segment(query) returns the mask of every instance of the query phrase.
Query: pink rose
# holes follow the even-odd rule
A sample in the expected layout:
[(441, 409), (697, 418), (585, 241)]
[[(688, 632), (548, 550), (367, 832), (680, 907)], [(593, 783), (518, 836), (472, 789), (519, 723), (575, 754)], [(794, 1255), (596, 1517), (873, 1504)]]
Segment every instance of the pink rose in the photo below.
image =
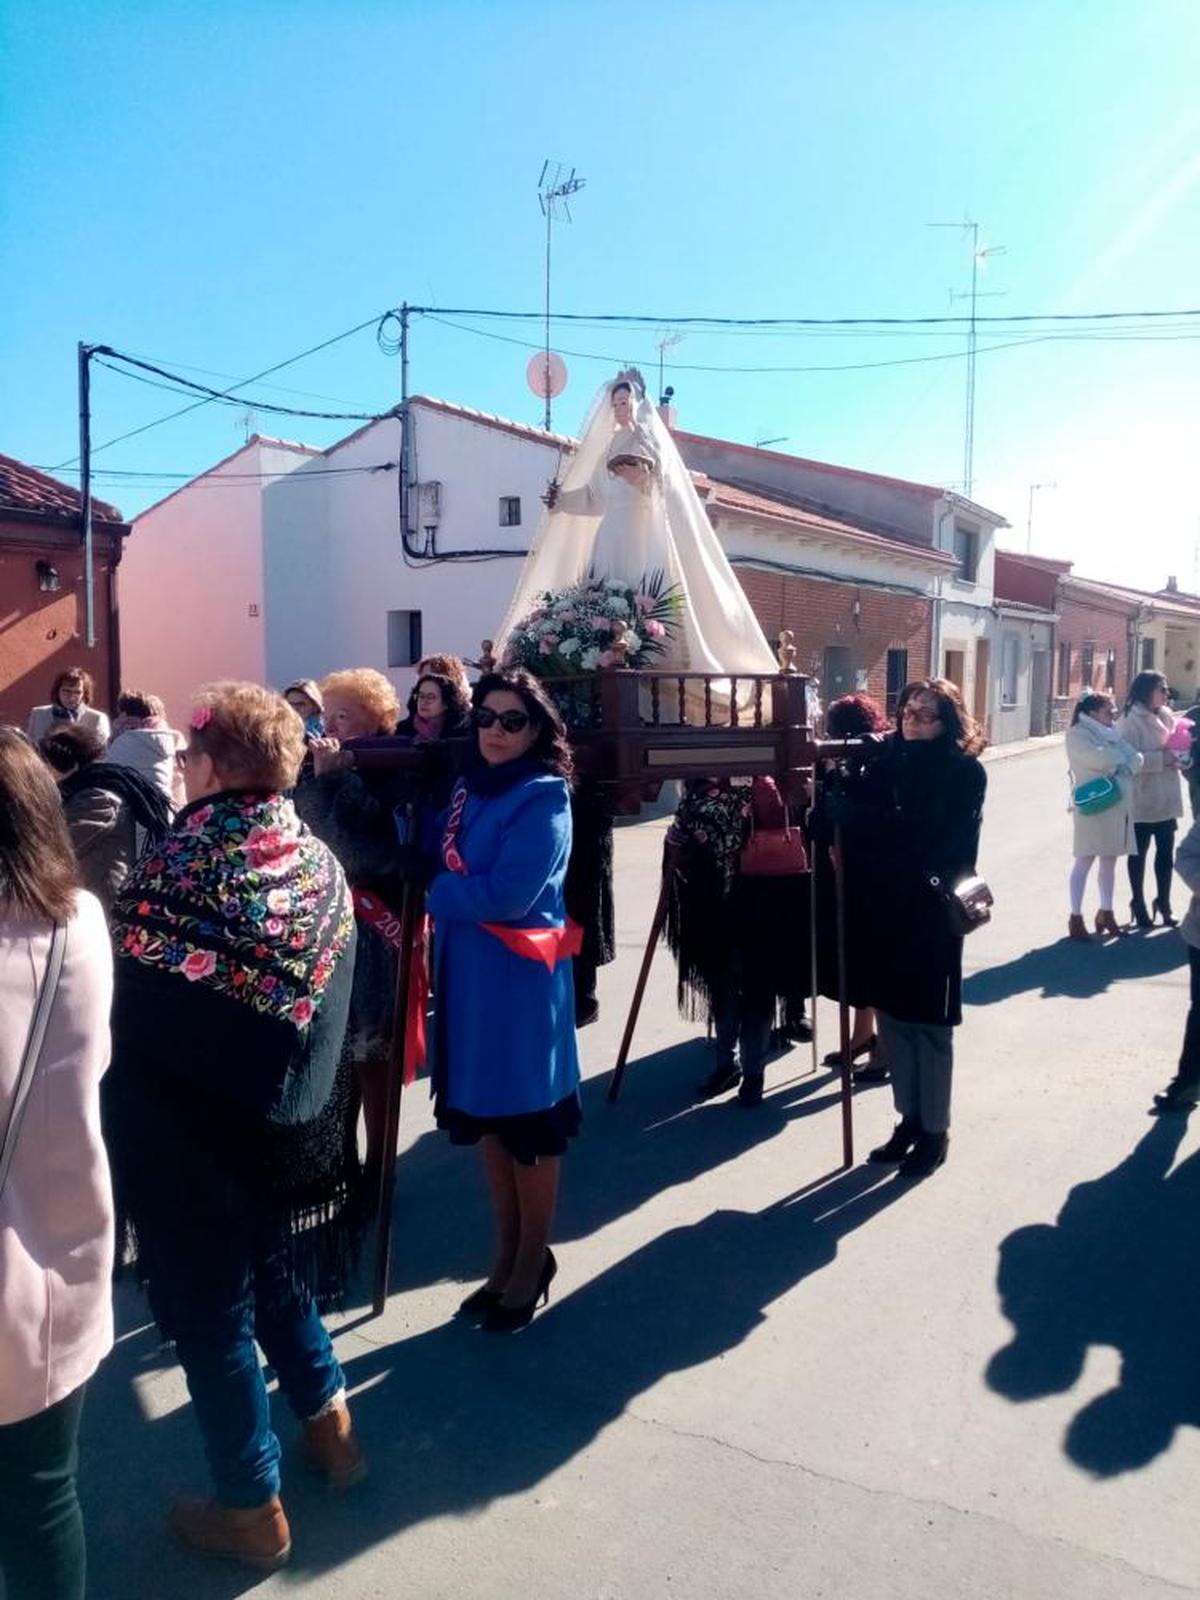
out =
[(548, 638), (543, 638), (539, 644), (539, 654), (543, 656), (549, 656), (552, 652), (553, 646)]
[(189, 981), (199, 981), (212, 974), (217, 964), (217, 959), (214, 953), (210, 951), (194, 950), (187, 955), (180, 969)]
[(608, 667), (613, 665), (617, 658), (612, 652), (606, 650), (600, 654), (598, 664), (602, 667)]
[(656, 619), (651, 618), (646, 620), (643, 625), (645, 631), (650, 637), (657, 638), (664, 638), (666, 631), (664, 625)]
[(650, 611), (654, 609), (656, 605), (655, 599), (651, 596), (643, 592), (637, 594), (635, 601), (636, 608), (640, 611)]
[(274, 917), (266, 919), (265, 926), (266, 931), (273, 936), (279, 935), (283, 930), (284, 925), (280, 919)]
[(251, 829), (245, 842), (244, 849), (248, 866), (269, 873), (282, 873), (289, 869), (296, 856), (296, 843), (279, 827), (258, 827)]
[(311, 1020), (314, 1014), (314, 1007), (312, 1001), (307, 998), (301, 998), (295, 1002), (289, 1013), (289, 1018), (299, 1026), (306, 1026)]

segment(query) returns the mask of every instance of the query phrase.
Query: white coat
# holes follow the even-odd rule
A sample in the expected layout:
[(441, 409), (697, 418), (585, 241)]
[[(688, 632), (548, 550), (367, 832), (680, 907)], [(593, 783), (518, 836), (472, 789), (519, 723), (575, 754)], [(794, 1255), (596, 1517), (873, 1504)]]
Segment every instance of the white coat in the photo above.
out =
[(1143, 767), (1135, 779), (1133, 789), (1133, 815), (1135, 823), (1152, 824), (1180, 818), (1183, 814), (1182, 788), (1178, 769), (1171, 764), (1165, 746), (1177, 718), (1165, 706), (1156, 713), (1136, 701), (1117, 725), (1117, 731), (1137, 750), (1143, 754)]
[(111, 731), (109, 718), (106, 713), (91, 706), (81, 705), (76, 719), (55, 718), (53, 705), (44, 705), (32, 708), (28, 721), (27, 738), (36, 746), (44, 736), (60, 728), (74, 724), (95, 730), (107, 744)]
[(1074, 856), (1114, 857), (1136, 853), (1133, 823), (1133, 787), (1144, 758), (1121, 735), (1119, 730), (1085, 714), (1067, 730), (1065, 743), (1072, 789), (1098, 776), (1115, 776), (1121, 791), (1121, 802), (1102, 812), (1087, 815), (1071, 807), (1074, 824)]
[[(68, 923), (62, 973), (0, 1208), (0, 1426), (30, 1417), (65, 1398), (90, 1377), (113, 1343), (111, 1276), (114, 1246), (113, 1204), (107, 1158), (100, 1127), (99, 1083), (109, 1059), (113, 963), (107, 927), (98, 901), (83, 891)], [(50, 944), (50, 927), (0, 908), (0, 1128), (7, 1126), (19, 1065)]]

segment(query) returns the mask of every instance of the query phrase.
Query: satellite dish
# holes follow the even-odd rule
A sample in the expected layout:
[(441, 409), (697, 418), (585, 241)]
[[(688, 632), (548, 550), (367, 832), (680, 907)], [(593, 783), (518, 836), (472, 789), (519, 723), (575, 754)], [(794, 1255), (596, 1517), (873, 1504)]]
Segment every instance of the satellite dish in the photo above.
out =
[(555, 352), (539, 352), (530, 359), (527, 368), (527, 379), (529, 387), (536, 396), (546, 399), (557, 397), (565, 388), (567, 380), (567, 370), (564, 360)]

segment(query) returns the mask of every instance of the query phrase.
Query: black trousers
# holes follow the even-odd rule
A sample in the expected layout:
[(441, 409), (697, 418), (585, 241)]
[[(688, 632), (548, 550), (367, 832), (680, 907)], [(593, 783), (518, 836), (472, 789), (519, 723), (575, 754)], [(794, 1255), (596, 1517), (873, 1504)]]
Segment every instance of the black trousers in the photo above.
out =
[(7, 1600), (83, 1600), (85, 1585), (85, 1549), (82, 1519), (76, 1491), (77, 1439), (86, 1386), (81, 1386), (63, 1400), (29, 1418), (0, 1427), (0, 1569), (4, 1574)]
[(1174, 867), (1174, 841), (1176, 829), (1175, 819), (1157, 823), (1134, 823), (1138, 854), (1128, 856), (1128, 874), (1134, 903), (1144, 903), (1144, 876), (1146, 859), (1151, 841), (1155, 842), (1155, 856), (1154, 869), (1157, 899), (1162, 907), (1169, 908)]
[(1188, 952), (1190, 971), (1190, 1007), (1186, 1021), (1184, 1038), (1178, 1070), (1178, 1078), (1181, 1083), (1189, 1085), (1200, 1084), (1200, 949), (1188, 945)]

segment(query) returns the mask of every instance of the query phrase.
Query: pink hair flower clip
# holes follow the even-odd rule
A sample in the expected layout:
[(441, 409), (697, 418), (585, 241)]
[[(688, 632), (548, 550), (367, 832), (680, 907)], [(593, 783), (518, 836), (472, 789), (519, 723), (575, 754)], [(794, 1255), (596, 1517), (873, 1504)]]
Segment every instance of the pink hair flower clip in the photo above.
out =
[(213, 714), (212, 705), (203, 705), (195, 709), (190, 721), (191, 729), (197, 731), (204, 729), (211, 721)]

